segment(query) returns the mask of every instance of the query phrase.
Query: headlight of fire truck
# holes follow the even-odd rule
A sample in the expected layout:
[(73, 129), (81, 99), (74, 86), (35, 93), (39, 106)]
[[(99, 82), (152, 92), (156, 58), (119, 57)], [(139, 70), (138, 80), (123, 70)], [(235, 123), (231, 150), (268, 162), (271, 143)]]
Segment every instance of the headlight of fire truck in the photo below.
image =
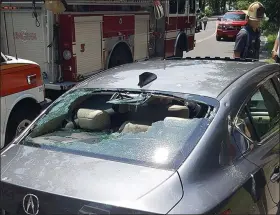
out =
[(70, 60), (72, 56), (71, 52), (68, 50), (64, 50), (63, 53), (63, 58), (66, 60)]

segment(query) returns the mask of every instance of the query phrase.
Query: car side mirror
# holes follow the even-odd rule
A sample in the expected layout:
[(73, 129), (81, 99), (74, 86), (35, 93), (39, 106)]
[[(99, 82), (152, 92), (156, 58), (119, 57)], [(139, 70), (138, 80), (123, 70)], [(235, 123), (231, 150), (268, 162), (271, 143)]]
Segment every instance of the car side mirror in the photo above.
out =
[(218, 17), (217, 20), (220, 21), (221, 21), (221, 17)]

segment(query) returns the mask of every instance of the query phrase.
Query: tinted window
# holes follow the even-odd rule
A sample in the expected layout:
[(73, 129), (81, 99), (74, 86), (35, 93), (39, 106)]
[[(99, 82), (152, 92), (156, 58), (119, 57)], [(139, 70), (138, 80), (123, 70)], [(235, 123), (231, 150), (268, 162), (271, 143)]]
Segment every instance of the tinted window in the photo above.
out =
[[(170, 0), (169, 3), (169, 13), (172, 14), (177, 14), (177, 10), (178, 10), (178, 14), (184, 14), (185, 12), (185, 6), (186, 0)], [(194, 0), (190, 0), (192, 1)]]
[(177, 0), (170, 0), (169, 3), (169, 13), (172, 14), (177, 14)]
[[(258, 89), (250, 99), (238, 116), (238, 123), (240, 123), (239, 127), (246, 136), (253, 140), (262, 139), (268, 135), (278, 130), (279, 130), (280, 110), (280, 100), (278, 95), (271, 80), (269, 80)], [(246, 127), (248, 131), (246, 131), (245, 127)], [(245, 121), (245, 126), (244, 128), (244, 123)]]
[(253, 123), (255, 127), (257, 135), (261, 138), (265, 136), (279, 128), (279, 124), (278, 124), (280, 117), (280, 105), (279, 96), (278, 96), (273, 84), (272, 81), (268, 80), (264, 85), (262, 85), (250, 100), (248, 104)]
[(189, 154), (195, 146), (209, 123), (209, 119), (205, 116), (207, 112), (208, 106), (201, 106), (200, 117), (193, 116), (192, 109), (187, 107), (191, 104), (183, 99), (176, 99), (173, 97), (151, 96), (150, 98), (147, 94), (108, 92), (96, 92), (91, 89), (79, 89), (74, 91), (69, 92), (53, 103), (48, 112), (37, 121), (34, 129), (24, 140), (21, 144), (53, 150), (79, 154), (111, 160), (136, 164), (142, 164), (165, 168), (177, 168)]
[(228, 13), (224, 15), (223, 20), (228, 21), (226, 20), (241, 21), (245, 20), (246, 17), (245, 14), (238, 14), (232, 13)]
[(196, 0), (189, 0), (189, 5), (190, 9), (189, 12), (191, 13), (195, 13), (196, 11)]
[(184, 14), (185, 12), (185, 6), (186, 0), (178, 0), (178, 14)]

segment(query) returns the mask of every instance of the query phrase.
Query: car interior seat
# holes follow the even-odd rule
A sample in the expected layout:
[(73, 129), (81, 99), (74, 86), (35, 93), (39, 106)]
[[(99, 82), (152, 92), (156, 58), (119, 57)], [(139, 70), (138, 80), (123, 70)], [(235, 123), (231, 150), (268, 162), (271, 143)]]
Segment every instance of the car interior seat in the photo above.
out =
[(106, 111), (100, 110), (95, 110), (82, 108), (78, 110), (77, 115), (79, 127), (83, 129), (94, 131), (100, 131), (111, 128), (110, 127), (111, 123), (110, 115)]
[[(153, 115), (149, 115), (145, 117), (146, 119), (139, 121), (131, 120), (126, 121), (120, 126), (119, 131), (119, 132), (124, 133), (146, 132), (149, 129), (154, 120), (154, 116)], [(177, 118), (181, 118), (186, 119), (189, 117), (189, 111), (188, 107), (180, 105), (172, 105), (167, 108), (167, 112), (160, 110), (159, 109), (156, 117), (158, 118), (159, 116), (159, 114), (161, 114), (161, 118), (162, 120), (167, 117)], [(147, 114), (149, 114), (148, 111)]]

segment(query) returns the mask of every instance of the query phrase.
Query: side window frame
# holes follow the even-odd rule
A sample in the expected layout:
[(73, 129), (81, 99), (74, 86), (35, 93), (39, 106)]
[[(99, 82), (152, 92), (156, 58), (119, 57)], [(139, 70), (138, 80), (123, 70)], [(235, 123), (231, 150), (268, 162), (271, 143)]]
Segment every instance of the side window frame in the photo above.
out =
[[(248, 95), (242, 104), (237, 113), (235, 117), (233, 122), (234, 126), (244, 138), (251, 142), (252, 144), (261, 146), (264, 142), (272, 136), (276, 132), (269, 132), (261, 137), (260, 138), (256, 130), (256, 127), (252, 119), (251, 113), (250, 112), (248, 108), (248, 102), (249, 104), (251, 98), (259, 91), (261, 86), (263, 86), (266, 82), (270, 81), (273, 87), (277, 93), (279, 100), (280, 98), (280, 96), (276, 86), (275, 85), (274, 78), (279, 77), (279, 73), (278, 75), (274, 73), (266, 78), (261, 82), (258, 84), (257, 88)], [(239, 117), (244, 109), (248, 115), (250, 122), (253, 127), (253, 132), (251, 135), (256, 138), (253, 139), (249, 137), (243, 132), (242, 133), (241, 129), (237, 126)], [(247, 152), (243, 153), (246, 154)]]
[[(187, 3), (191, 1), (195, 1), (193, 0), (188, 1), (186, 0), (169, 0), (168, 3), (168, 16), (185, 16), (186, 12), (187, 12), (186, 7), (187, 9)], [(176, 9), (175, 7), (176, 5)], [(184, 7), (181, 7), (182, 6)]]
[(277, 92), (279, 97), (280, 97), (280, 72), (278, 73), (277, 73), (275, 77), (272, 78), (272, 81)]

